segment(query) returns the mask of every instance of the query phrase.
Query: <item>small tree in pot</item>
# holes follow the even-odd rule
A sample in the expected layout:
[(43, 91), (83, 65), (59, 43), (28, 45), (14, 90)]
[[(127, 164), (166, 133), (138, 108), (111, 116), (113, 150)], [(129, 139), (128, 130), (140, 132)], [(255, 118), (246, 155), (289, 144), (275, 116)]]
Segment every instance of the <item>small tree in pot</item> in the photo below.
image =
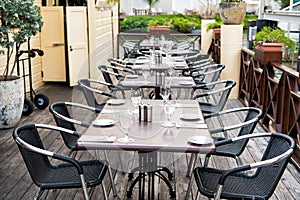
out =
[(19, 77), (14, 75), (15, 68), (18, 61), (18, 54), (22, 43), (32, 36), (36, 35), (40, 30), (43, 24), (42, 18), (40, 14), (40, 9), (34, 2), (34, 0), (1, 0), (0, 3), (0, 54), (3, 54), (6, 58), (4, 65), (0, 62), (0, 66), (4, 66), (4, 69), (0, 76), (0, 128), (9, 128), (15, 126), (21, 117), (23, 108), (24, 94), (23, 81)]
[[(36, 35), (40, 30), (43, 24), (42, 18), (40, 14), (40, 8), (34, 4), (34, 0), (1, 0), (0, 3), (0, 46), (5, 49), (0, 49), (0, 54), (6, 54), (6, 62), (3, 75), (1, 77), (1, 81), (9, 79), (12, 75), (14, 71), (16, 65), (17, 59), (17, 54), (14, 54), (14, 50), (19, 51), (21, 44), (25, 42), (27, 38)], [(13, 64), (9, 64), (12, 59)]]

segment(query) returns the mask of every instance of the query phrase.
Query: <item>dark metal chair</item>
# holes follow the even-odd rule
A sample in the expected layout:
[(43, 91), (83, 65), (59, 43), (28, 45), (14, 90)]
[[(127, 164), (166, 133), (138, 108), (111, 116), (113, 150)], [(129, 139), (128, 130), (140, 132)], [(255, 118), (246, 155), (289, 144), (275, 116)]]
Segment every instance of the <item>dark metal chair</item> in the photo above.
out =
[[(252, 107), (243, 107), (239, 108), (230, 109), (206, 115), (205, 114), (204, 119), (207, 120), (218, 116), (218, 120), (222, 120), (227, 118), (235, 114), (235, 115), (244, 116), (243, 120), (238, 121), (233, 123), (229, 126), (224, 127), (224, 126), (214, 129), (210, 129), (210, 133), (212, 134), (215, 141), (223, 140), (228, 138), (224, 137), (215, 137), (214, 134), (232, 130), (237, 130), (235, 137), (245, 135), (252, 134), (258, 122), (262, 116), (262, 112), (260, 109)], [(216, 152), (207, 154), (205, 158), (204, 166), (208, 166), (209, 159), (212, 155), (230, 157), (235, 158), (237, 165), (242, 162), (239, 161), (239, 156), (241, 155), (245, 148), (249, 140), (242, 140), (240, 141), (229, 145), (225, 145), (216, 149)], [(187, 176), (190, 176), (192, 170), (196, 165), (198, 154), (192, 154), (188, 167)]]
[(199, 71), (195, 71), (191, 70), (191, 77), (193, 77), (193, 79), (198, 87), (198, 89), (213, 89), (213, 86), (207, 87), (208, 86), (204, 87), (201, 88), (201, 85), (203, 85), (207, 83), (216, 82), (220, 77), (222, 71), (225, 67), (225, 65), (221, 64), (212, 64), (214, 65), (209, 65), (204, 67)]
[(290, 137), (280, 133), (257, 133), (224, 140), (215, 143), (216, 147), (219, 148), (224, 145), (230, 145), (241, 140), (253, 139), (259, 137), (269, 137), (268, 145), (265, 149), (261, 160), (257, 162), (246, 164), (233, 168), (224, 170), (205, 167), (199, 167), (195, 169), (193, 173), (198, 189), (196, 200), (200, 193), (205, 196), (210, 198), (219, 199), (269, 199), (272, 195), (278, 183), (281, 178), (290, 159), (295, 149), (295, 141)]
[[(202, 92), (193, 96), (193, 99), (198, 99), (202, 97), (212, 97), (213, 101), (211, 102), (205, 102), (200, 100), (199, 103), (202, 112), (207, 114), (217, 112), (223, 110), (224, 107), (226, 103), (232, 89), (236, 84), (236, 82), (232, 80), (220, 80), (222, 81), (218, 81), (204, 84), (197, 87), (195, 88), (197, 89), (201, 89), (204, 87), (213, 87), (213, 89), (208, 91)], [(218, 95), (218, 99), (214, 98), (217, 94)]]
[[(55, 103), (50, 104), (49, 109), (53, 116), (56, 122), (57, 126), (68, 129), (73, 131), (77, 131), (75, 125), (81, 126), (86, 128), (90, 126), (90, 122), (84, 122), (74, 119), (74, 117), (70, 114), (69, 110), (71, 111), (81, 113), (79, 114), (83, 115), (85, 114), (90, 116), (88, 116), (89, 120), (91, 114), (93, 119), (95, 113), (100, 113), (101, 110), (97, 108), (81, 104), (68, 102), (55, 102)], [(80, 150), (76, 146), (76, 144), (79, 138), (79, 135), (73, 135), (63, 132), (65, 131), (60, 131), (60, 132), (65, 144), (71, 151), (69, 155), (69, 157), (72, 152), (76, 152)], [(116, 189), (114, 183), (112, 172), (110, 166), (108, 166), (109, 178), (110, 178), (112, 190), (115, 197), (117, 196)], [(108, 160), (108, 157), (106, 151), (104, 151), (105, 159)], [(99, 156), (97, 151), (96, 154), (98, 160)], [(75, 157), (75, 153), (73, 157)]]
[[(95, 117), (95, 113), (99, 113), (102, 111), (98, 108), (97, 108), (81, 104), (69, 102), (55, 102), (55, 103), (50, 104), (49, 109), (53, 116), (57, 125), (57, 126), (71, 130), (76, 131), (77, 131), (75, 125), (76, 125), (87, 128), (90, 124), (91, 122), (90, 121), (86, 122), (83, 122), (79, 120), (75, 119), (74, 114), (72, 115), (70, 114), (76, 111), (82, 114), (84, 113), (91, 116)], [(77, 140), (79, 139), (80, 135), (72, 135), (63, 131), (61, 131), (61, 135), (63, 139), (66, 146), (71, 150), (70, 154), (74, 151), (78, 151), (78, 148), (76, 146)]]
[(83, 92), (88, 105), (99, 109), (102, 110), (106, 103), (107, 98), (116, 98), (116, 96), (114, 94), (103, 91), (103, 87), (113, 86), (111, 84), (96, 80), (92, 79), (80, 79), (79, 81), (78, 79), (78, 84), (81, 88)]
[[(35, 196), (35, 200), (39, 198), (45, 190), (55, 189), (82, 188), (85, 199), (90, 199), (87, 191), (87, 187), (94, 187), (101, 184), (105, 198), (107, 200), (107, 196), (103, 180), (108, 168), (108, 164), (107, 161), (92, 160), (86, 161), (79, 161), (64, 155), (50, 151), (45, 149), (39, 134), (39, 129), (47, 129), (53, 132), (62, 131), (68, 134), (77, 135), (79, 134), (74, 131), (59, 127), (40, 124), (30, 124), (17, 127), (13, 132), (13, 137), (18, 146), (33, 182), (39, 187), (39, 189)], [(53, 162), (50, 162), (49, 157), (64, 162), (53, 166)]]
[[(262, 112), (259, 108), (251, 107), (244, 107), (240, 108), (229, 109), (211, 114), (204, 115), (205, 120), (217, 117), (221, 118), (221, 120), (226, 118), (233, 114), (241, 116), (245, 116), (243, 122), (233, 123), (232, 125), (224, 127), (219, 127), (214, 129), (210, 129), (210, 133), (213, 135), (217, 133), (221, 133), (225, 131), (238, 130), (236, 137), (244, 135), (252, 134), (257, 124), (262, 116)], [(242, 163), (239, 161), (239, 157), (242, 153), (246, 147), (248, 140), (240, 140), (238, 141), (227, 145), (223, 145), (217, 148), (216, 147), (216, 152), (207, 154), (205, 160), (204, 166), (208, 166), (209, 159), (212, 155), (219, 156), (227, 157), (231, 157), (235, 159), (237, 164)], [(228, 138), (218, 136), (217, 138), (213, 136), (214, 140), (219, 141), (227, 139)], [(245, 115), (242, 113), (246, 112)]]
[(183, 76), (191, 76), (191, 74), (195, 71), (200, 71), (203, 67), (207, 66), (212, 65), (214, 61), (212, 60), (214, 59), (207, 58), (209, 59), (204, 59), (196, 61), (191, 62), (187, 62), (188, 66), (188, 69), (187, 70), (183, 70), (182, 73)]

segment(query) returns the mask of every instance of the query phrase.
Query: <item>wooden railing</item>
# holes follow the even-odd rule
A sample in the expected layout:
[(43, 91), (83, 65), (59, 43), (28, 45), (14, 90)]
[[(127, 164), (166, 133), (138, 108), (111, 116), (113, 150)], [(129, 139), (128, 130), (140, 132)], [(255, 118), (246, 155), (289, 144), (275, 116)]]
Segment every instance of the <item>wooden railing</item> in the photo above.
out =
[(239, 98), (245, 105), (259, 107), (263, 112), (263, 116), (261, 123), (267, 130), (280, 132), (289, 135), (296, 141), (297, 148), (292, 160), (300, 170), (300, 95), (298, 85), (299, 73), (281, 64), (273, 62), (270, 62), (266, 64), (262, 64), (255, 60), (253, 51), (246, 49), (242, 49), (241, 58), (240, 86), (239, 91)]

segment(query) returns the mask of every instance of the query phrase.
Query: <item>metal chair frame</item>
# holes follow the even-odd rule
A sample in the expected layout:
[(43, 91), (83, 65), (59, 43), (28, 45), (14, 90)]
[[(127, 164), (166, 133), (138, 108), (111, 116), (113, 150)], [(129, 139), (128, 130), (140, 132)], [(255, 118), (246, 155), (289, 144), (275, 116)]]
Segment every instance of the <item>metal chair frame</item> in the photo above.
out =
[[(102, 110), (106, 103), (106, 101), (100, 102), (99, 103), (95, 95), (101, 95), (108, 98), (112, 98), (116, 99), (117, 98), (114, 94), (103, 91), (99, 89), (99, 88), (104, 86), (107, 87), (113, 87), (113, 85), (105, 82), (92, 79), (80, 79), (79, 81), (78, 79), (78, 84), (81, 88), (83, 92), (86, 99), (88, 105), (94, 107), (98, 108), (98, 109)], [(95, 84), (100, 87), (98, 88), (94, 87), (91, 86), (91, 83)]]
[[(210, 198), (217, 200), (221, 198), (232, 199), (267, 199), (271, 197), (295, 149), (295, 141), (290, 136), (279, 133), (255, 133), (250, 135), (245, 135), (234, 138), (223, 140), (215, 143), (216, 147), (219, 147), (223, 145), (227, 145), (242, 140), (247, 140), (262, 137), (269, 137), (270, 139), (266, 148), (260, 161), (242, 165), (240, 166), (224, 170), (204, 167), (199, 167), (194, 170), (194, 176), (198, 189), (196, 199), (198, 199), (200, 193)], [(251, 174), (246, 173), (249, 170), (255, 170), (255, 172)], [(205, 178), (209, 179), (210, 184), (205, 183)], [(210, 179), (213, 175), (214, 179)]]
[[(77, 131), (74, 125), (75, 124), (86, 128), (90, 126), (90, 122), (84, 122), (77, 120), (72, 117), (71, 116), (68, 108), (75, 107), (80, 108), (82, 111), (87, 110), (96, 113), (100, 113), (101, 111), (100, 109), (77, 103), (67, 102), (54, 102), (56, 103), (52, 103), (49, 107), (50, 112), (52, 113), (57, 125), (57, 126), (71, 130), (76, 131)], [(79, 138), (78, 136), (73, 136), (62, 131), (61, 130), (61, 134), (66, 145), (71, 151), (69, 155), (69, 157), (72, 152), (76, 152), (80, 150), (76, 147), (76, 143)], [(116, 190), (110, 165), (108, 165), (109, 178), (110, 178), (112, 190), (115, 198), (117, 195)], [(104, 150), (105, 159), (108, 160), (107, 152), (105, 151)], [(99, 161), (99, 155), (97, 151), (96, 152), (96, 156)], [(76, 153), (74, 156), (75, 157)]]
[[(101, 183), (105, 198), (107, 200), (107, 195), (103, 179), (107, 170), (107, 161), (101, 161), (97, 160), (91, 161), (78, 161), (67, 156), (44, 149), (42, 141), (39, 135), (38, 129), (47, 129), (55, 132), (62, 131), (68, 134), (75, 135), (80, 135), (75, 131), (70, 130), (55, 126), (42, 124), (27, 124), (15, 128), (13, 132), (13, 137), (17, 144), (25, 162), (30, 175), (33, 181), (39, 188), (34, 198), (37, 199), (41, 196), (44, 190), (55, 189), (78, 188), (82, 188), (85, 199), (89, 200), (89, 195), (87, 191), (87, 187), (93, 187)], [(48, 157), (58, 160), (63, 161), (64, 163), (56, 165), (51, 164)], [(84, 173), (88, 171), (95, 174), (91, 176)], [(32, 162), (36, 162), (44, 167), (38, 167)], [(95, 171), (95, 166), (101, 167), (101, 170)], [(75, 180), (74, 176), (79, 176)], [(97, 174), (96, 179), (93, 178)], [(38, 176), (42, 174), (42, 178)], [(73, 174), (71, 177), (69, 173)]]

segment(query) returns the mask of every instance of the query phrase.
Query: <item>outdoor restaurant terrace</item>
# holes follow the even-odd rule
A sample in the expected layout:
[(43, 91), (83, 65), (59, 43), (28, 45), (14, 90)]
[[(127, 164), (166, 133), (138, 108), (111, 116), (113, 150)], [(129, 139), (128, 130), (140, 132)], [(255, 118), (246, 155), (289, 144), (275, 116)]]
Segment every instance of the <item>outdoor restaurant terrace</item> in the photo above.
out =
[[(165, 26), (152, 27), (148, 30), (138, 29), (118, 33), (114, 38), (114, 29), (112, 24), (112, 55), (98, 46), (89, 57), (90, 72), (89, 79), (84, 75), (86, 63), (82, 65), (76, 77), (67, 81), (46, 81), (34, 90), (34, 95), (45, 98), (50, 103), (46, 107), (38, 107), (40, 102), (35, 102), (34, 112), (24, 115), (15, 126), (0, 130), (0, 189), (1, 199), (33, 199), (39, 195), (39, 199), (85, 199), (129, 199), (199, 199), (209, 199), (220, 193), (222, 199), (231, 199), (235, 198), (256, 199), (265, 195), (271, 200), (292, 199), (300, 199), (300, 122), (299, 67), (295, 69), (285, 66), (282, 49), (270, 50), (269, 45), (258, 45), (252, 50), (246, 48), (242, 25), (224, 25), (218, 30), (212, 30), (205, 32), (180, 33)], [(27, 59), (36, 65), (36, 57)], [(99, 12), (101, 3), (95, 1)], [(101, 57), (105, 51), (110, 57)]]

